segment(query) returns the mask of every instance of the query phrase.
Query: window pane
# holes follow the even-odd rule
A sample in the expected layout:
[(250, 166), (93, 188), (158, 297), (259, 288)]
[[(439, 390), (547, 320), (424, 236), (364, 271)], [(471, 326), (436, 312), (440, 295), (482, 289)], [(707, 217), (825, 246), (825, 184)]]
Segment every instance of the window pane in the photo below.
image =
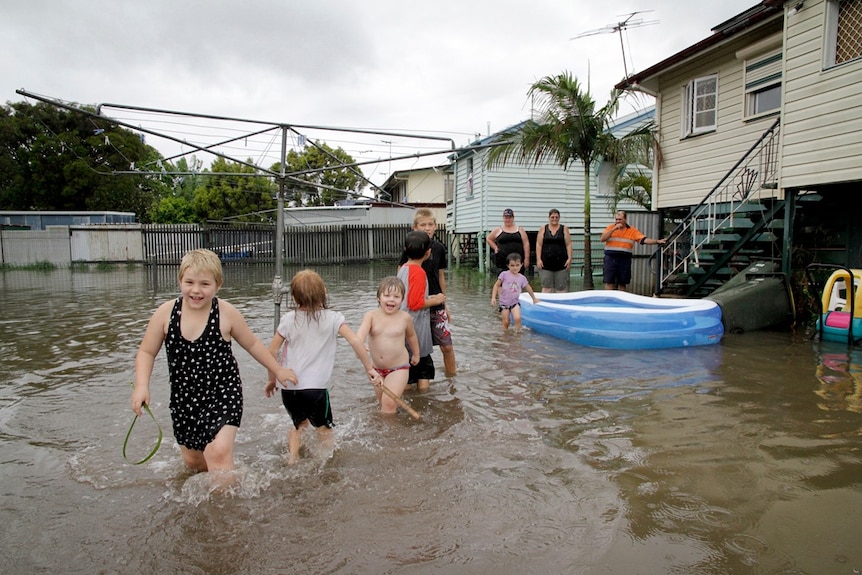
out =
[(707, 94), (714, 94), (716, 90), (716, 78), (710, 78), (712, 79), (698, 80), (696, 88), (696, 95), (701, 96)]
[(781, 85), (779, 84), (765, 89), (761, 91), (752, 94), (753, 99), (752, 114), (758, 114), (778, 109), (781, 103)]
[(862, 56), (862, 0), (848, 0), (840, 3), (839, 8), (835, 63), (838, 64)]
[(698, 112), (695, 116), (695, 128), (704, 128), (713, 127), (715, 124), (715, 114), (714, 110), (710, 110), (703, 112)]
[(697, 98), (697, 111), (711, 110), (716, 107), (716, 96), (713, 94), (709, 94), (711, 95)]

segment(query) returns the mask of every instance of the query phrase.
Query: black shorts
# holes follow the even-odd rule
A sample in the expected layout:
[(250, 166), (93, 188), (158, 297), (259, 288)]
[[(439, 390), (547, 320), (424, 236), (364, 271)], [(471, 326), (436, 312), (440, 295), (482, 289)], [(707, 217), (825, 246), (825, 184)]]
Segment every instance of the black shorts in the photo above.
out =
[(432, 356), (428, 355), (420, 358), (419, 364), (410, 366), (408, 382), (410, 384), (419, 383), (417, 382), (421, 379), (433, 380), (435, 376), (435, 368)]
[(325, 426), (329, 428), (334, 427), (329, 399), (328, 389), (312, 389), (290, 390), (281, 389), (281, 395), (283, 404), (291, 417), (295, 428), (299, 428), (300, 424), (307, 420), (315, 427)]
[(605, 253), (603, 263), (603, 280), (605, 284), (612, 284), (624, 286), (628, 285), (631, 281), (632, 275), (632, 256), (627, 254), (611, 254)]

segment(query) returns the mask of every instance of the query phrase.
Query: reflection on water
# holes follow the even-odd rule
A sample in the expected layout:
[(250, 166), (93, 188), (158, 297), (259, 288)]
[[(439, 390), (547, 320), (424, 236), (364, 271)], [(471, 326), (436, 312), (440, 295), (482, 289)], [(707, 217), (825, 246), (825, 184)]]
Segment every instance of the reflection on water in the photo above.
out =
[(820, 383), (820, 387), (816, 392), (824, 401), (818, 405), (825, 410), (846, 410), (862, 414), (862, 351), (832, 342), (824, 342), (819, 353), (820, 357), (816, 372), (816, 376)]
[[(720, 345), (672, 350), (591, 350), (528, 331), (502, 333), (490, 302), (491, 277), (465, 271), (449, 276), (449, 297), (459, 372), (454, 378), (438, 377), (428, 394), (406, 396), (424, 419), (380, 416), (374, 396), (347, 344), (340, 344), (332, 396), (337, 448), (328, 452), (308, 434), (299, 465), (286, 466), (288, 419), (278, 400), (263, 397), (264, 370), (235, 345), (243, 374), (246, 409), (236, 445), (239, 481), (230, 494), (211, 494), (206, 477), (185, 471), (170, 429), (166, 367), (162, 355), (154, 369), (152, 407), (166, 433), (161, 450), (146, 465), (132, 466), (119, 454), (131, 417), (129, 391), (135, 351), (154, 307), (176, 294), (176, 268), (121, 268), (108, 272), (0, 272), (0, 454), (3, 491), (0, 572), (123, 573), (430, 573), (851, 573), (862, 569), (862, 554), (854, 532), (862, 517), (862, 412), (859, 351), (785, 334), (757, 333), (725, 337)], [(236, 305), (267, 344), (274, 324), (270, 268), (228, 265), (221, 295)], [(331, 302), (354, 328), (373, 305), (377, 281), (394, 270), (379, 265), (318, 268), (328, 285)], [(129, 450), (148, 451), (157, 431), (147, 417), (137, 422)]]

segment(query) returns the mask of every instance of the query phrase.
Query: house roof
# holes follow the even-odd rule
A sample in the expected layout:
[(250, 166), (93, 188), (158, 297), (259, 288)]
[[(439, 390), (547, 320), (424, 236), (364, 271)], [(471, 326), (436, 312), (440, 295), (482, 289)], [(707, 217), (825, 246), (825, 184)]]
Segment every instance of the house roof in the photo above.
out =
[[(638, 110), (624, 116), (614, 119), (609, 127), (609, 131), (614, 135), (618, 137), (639, 128), (653, 120), (655, 116), (655, 106), (651, 105), (641, 110)], [(505, 129), (472, 142), (469, 147), (464, 148), (449, 156), (452, 161), (462, 158), (467, 155), (474, 153), (479, 149), (487, 147), (499, 139), (500, 135), (520, 128), (528, 120), (524, 120)]]
[(650, 78), (673, 68), (692, 57), (701, 53), (773, 17), (783, 11), (784, 0), (764, 0), (755, 6), (712, 28), (712, 35), (691, 46), (640, 72), (632, 75), (614, 86), (618, 89), (629, 89), (638, 85)]

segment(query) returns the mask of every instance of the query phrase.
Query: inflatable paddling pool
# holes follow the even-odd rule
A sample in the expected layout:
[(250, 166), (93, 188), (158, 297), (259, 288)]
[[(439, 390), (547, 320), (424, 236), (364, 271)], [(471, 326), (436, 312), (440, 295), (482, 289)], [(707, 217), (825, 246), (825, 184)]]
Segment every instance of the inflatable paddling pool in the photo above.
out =
[(647, 297), (619, 291), (603, 290), (588, 290), (579, 292), (559, 293), (536, 293), (539, 304), (533, 304), (529, 294), (523, 293), (520, 298), (523, 325), (533, 330), (588, 347), (624, 349), (650, 349), (697, 346), (716, 344), (721, 340), (724, 331), (721, 319), (721, 310), (715, 301), (700, 299), (664, 299)]

